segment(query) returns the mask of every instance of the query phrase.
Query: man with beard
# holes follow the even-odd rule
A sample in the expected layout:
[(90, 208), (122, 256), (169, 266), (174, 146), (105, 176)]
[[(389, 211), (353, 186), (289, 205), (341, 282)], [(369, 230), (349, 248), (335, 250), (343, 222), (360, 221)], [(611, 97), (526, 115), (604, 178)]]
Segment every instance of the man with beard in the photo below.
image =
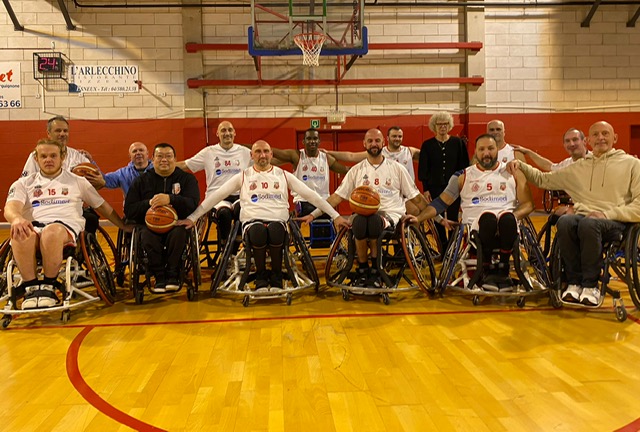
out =
[[(260, 140), (254, 143), (251, 151), (253, 166), (244, 170), (230, 179), (216, 191), (207, 196), (197, 209), (184, 220), (177, 223), (190, 229), (198, 219), (232, 192), (239, 190), (241, 207), (239, 219), (242, 223), (243, 237), (247, 239), (247, 247), (251, 247), (256, 269), (255, 288), (259, 289), (268, 287), (283, 288), (283, 279), (282, 268), (286, 223), (289, 218), (289, 190), (294, 191), (307, 201), (326, 212), (333, 218), (337, 227), (348, 224), (346, 220), (314, 191), (290, 173), (271, 165), (273, 154), (270, 146), (266, 141)], [(271, 273), (267, 272), (266, 267), (267, 248), (271, 259)]]
[[(328, 203), (335, 207), (343, 200), (348, 200), (352, 192), (356, 187), (369, 186), (376, 190), (380, 196), (380, 207), (378, 212), (370, 216), (354, 215), (352, 222), (352, 229), (355, 240), (358, 265), (356, 286), (364, 287), (380, 287), (380, 269), (376, 268), (378, 248), (377, 240), (384, 229), (395, 226), (405, 214), (405, 201), (409, 201), (420, 211), (427, 211), (427, 202), (415, 185), (407, 170), (399, 163), (384, 156), (383, 151), (385, 140), (381, 131), (377, 129), (371, 129), (365, 133), (363, 144), (368, 157), (351, 168), (334, 194), (327, 199)], [(316, 210), (302, 220), (308, 223), (322, 214), (320, 210)], [(373, 266), (369, 267), (369, 255)]]
[[(531, 193), (524, 176), (520, 171), (512, 175), (506, 170), (507, 164), (498, 161), (498, 146), (493, 136), (485, 133), (476, 139), (475, 158), (478, 162), (462, 171), (459, 171), (452, 176), (447, 187), (443, 193), (429, 204), (428, 210), (417, 217), (408, 217), (411, 222), (432, 218), (441, 213), (459, 197), (461, 197), (462, 223), (470, 225), (470, 231), (476, 230), (482, 246), (483, 289), (493, 291), (512, 289), (512, 282), (509, 277), (509, 262), (513, 245), (518, 234), (517, 221), (525, 217), (534, 210)], [(490, 262), (494, 249), (499, 249), (499, 265), (494, 265)]]
[[(349, 168), (336, 161), (336, 158), (324, 152), (319, 151), (320, 138), (318, 130), (313, 129), (308, 129), (305, 133), (303, 144), (305, 149), (297, 150), (289, 150), (273, 149), (273, 156), (283, 163), (292, 163), (294, 170), (294, 175), (303, 182), (311, 189), (318, 193), (323, 199), (327, 199), (330, 195), (329, 186), (329, 170), (341, 174), (346, 174)], [(292, 191), (293, 201), (296, 207), (296, 212), (298, 216), (306, 216), (316, 209), (316, 207), (304, 200), (296, 193)]]

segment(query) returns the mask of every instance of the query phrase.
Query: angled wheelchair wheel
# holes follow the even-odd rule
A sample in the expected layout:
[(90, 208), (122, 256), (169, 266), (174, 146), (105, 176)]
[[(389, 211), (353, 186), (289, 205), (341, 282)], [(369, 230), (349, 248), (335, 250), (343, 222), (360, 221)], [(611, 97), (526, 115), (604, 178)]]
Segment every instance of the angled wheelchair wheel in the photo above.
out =
[(331, 247), (325, 268), (325, 276), (327, 283), (342, 284), (352, 268), (355, 255), (355, 242), (350, 229), (343, 227), (337, 235)]
[(441, 270), (440, 271), (436, 286), (436, 291), (442, 294), (446, 289), (448, 283), (452, 278), (462, 250), (465, 233), (465, 227), (461, 225), (456, 228), (451, 237), (448, 245), (443, 257)]
[(6, 294), (8, 285), (7, 278), (7, 267), (9, 262), (12, 258), (12, 254), (8, 238), (0, 246), (0, 267), (1, 271), (0, 278), (0, 298)]
[(543, 197), (543, 207), (546, 212), (550, 214), (553, 209), (554, 195), (554, 191), (548, 190), (544, 190)]
[(129, 267), (131, 236), (132, 234), (119, 229), (117, 234), (116, 245), (118, 259), (114, 262), (115, 266), (114, 271), (117, 286), (124, 287), (126, 272)]
[(443, 246), (438, 234), (437, 230), (435, 226), (433, 219), (429, 219), (423, 223), (422, 227), (423, 235), (427, 243), (432, 260), (439, 260), (442, 258), (443, 250)]
[(187, 286), (187, 299), (191, 301), (195, 300), (201, 281), (200, 262), (199, 253), (198, 232), (193, 230), (188, 233), (185, 251), (185, 258), (183, 272), (183, 281)]
[(628, 239), (627, 240), (627, 250), (625, 253), (631, 273), (631, 278), (628, 277), (629, 292), (632, 300), (636, 308), (640, 309), (640, 270), (637, 268), (640, 264), (640, 225), (636, 225), (631, 231)]
[(296, 257), (300, 260), (303, 269), (306, 274), (314, 283), (316, 292), (318, 291), (320, 283), (318, 273), (304, 238), (297, 223), (290, 219), (289, 222), (292, 243), (294, 247)]
[(551, 244), (556, 234), (557, 229), (555, 224), (554, 224), (548, 219), (542, 227), (536, 234), (536, 242), (540, 245), (543, 254), (545, 258), (549, 258), (551, 250)]
[(140, 241), (140, 232), (137, 227), (131, 236), (130, 251), (129, 266), (131, 278), (131, 288), (136, 304), (142, 304), (144, 296), (144, 287), (148, 282), (145, 275), (144, 253), (143, 253)]
[(536, 239), (535, 234), (528, 226), (524, 225), (520, 227), (522, 261), (527, 266), (522, 270), (525, 272), (532, 271), (535, 278), (542, 288), (546, 289), (551, 288), (552, 284), (551, 274), (547, 265), (546, 258)]
[(212, 297), (216, 294), (218, 286), (219, 286), (227, 275), (227, 270), (229, 267), (231, 258), (234, 251), (236, 239), (240, 231), (241, 224), (239, 221), (235, 221), (232, 227), (224, 249), (213, 274), (210, 287)]
[(108, 260), (97, 239), (95, 234), (89, 232), (85, 232), (81, 239), (82, 252), (84, 257), (85, 263), (96, 287), (98, 294), (105, 303), (110, 306), (116, 301), (116, 292), (115, 279)]
[(401, 241), (403, 250), (411, 271), (420, 289), (429, 294), (433, 294), (435, 291), (436, 280), (435, 279), (435, 270), (432, 259), (430, 246), (419, 228), (410, 224), (404, 224), (403, 221)]

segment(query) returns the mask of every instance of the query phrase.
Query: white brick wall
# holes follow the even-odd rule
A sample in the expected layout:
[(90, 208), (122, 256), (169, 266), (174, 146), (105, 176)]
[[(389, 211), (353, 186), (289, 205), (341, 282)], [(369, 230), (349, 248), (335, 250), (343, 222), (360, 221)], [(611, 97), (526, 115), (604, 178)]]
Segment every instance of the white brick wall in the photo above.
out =
[[(68, 32), (60, 12), (47, 0), (13, 0), (12, 5), (19, 19), (30, 31), (16, 32), (6, 13), (0, 16), (0, 51), (3, 61), (22, 60), (23, 110), (0, 110), (0, 119), (49, 118), (53, 113), (88, 119), (184, 117), (184, 97), (187, 77), (184, 72), (183, 15), (180, 9), (78, 9), (69, 1), (68, 6), (77, 30)], [(579, 26), (589, 9), (585, 7), (545, 8), (486, 9), (484, 19), (484, 69), (487, 112), (522, 111), (526, 108), (568, 110), (587, 106), (596, 111), (615, 105), (621, 110), (640, 101), (640, 27), (626, 28), (626, 22), (635, 11), (636, 6), (601, 6), (593, 17), (590, 29)], [(44, 92), (47, 113), (42, 111), (42, 88), (32, 79), (32, 54), (35, 49), (50, 51), (52, 42), (76, 64), (134, 64), (139, 66), (144, 89), (137, 94), (87, 94), (82, 97), (62, 91)], [(323, 113), (335, 109), (335, 91), (332, 87), (222, 88), (207, 89), (207, 108), (212, 117), (293, 116)], [(466, 99), (464, 86), (404, 86), (378, 85), (355, 88), (340, 86), (338, 92), (339, 108), (353, 115), (373, 115), (421, 113), (429, 109), (465, 110)], [(457, 9), (413, 7), (395, 8), (367, 8), (365, 23), (369, 29), (370, 43), (459, 41), (465, 28)], [(465, 53), (456, 51), (389, 51), (374, 51), (357, 61), (345, 78), (396, 78), (457, 76), (463, 68)], [(251, 22), (249, 8), (203, 8), (202, 13), (202, 40), (189, 42), (218, 43), (247, 43), (247, 27)], [(220, 51), (202, 53), (205, 79), (258, 79), (252, 58), (245, 52)], [(263, 57), (263, 79), (331, 79), (335, 74), (335, 58), (322, 58), (321, 67), (311, 71), (301, 65), (301, 57)]]

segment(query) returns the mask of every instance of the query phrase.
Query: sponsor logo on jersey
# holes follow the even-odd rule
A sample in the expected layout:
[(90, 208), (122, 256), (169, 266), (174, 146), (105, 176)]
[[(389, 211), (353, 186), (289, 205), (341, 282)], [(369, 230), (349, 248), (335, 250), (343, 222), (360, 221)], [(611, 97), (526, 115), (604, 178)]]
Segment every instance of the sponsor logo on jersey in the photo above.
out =
[(222, 174), (222, 170), (221, 169), (217, 169), (215, 172), (216, 175), (219, 176)]
[(256, 202), (260, 200), (278, 200), (282, 199), (282, 194), (276, 193), (272, 194), (268, 193), (261, 193), (259, 194), (255, 194), (251, 195), (251, 201), (255, 203)]
[(68, 204), (71, 202), (69, 199), (65, 199), (49, 198), (51, 199), (34, 200), (31, 204), (33, 208), (41, 206), (54, 205)]
[(483, 196), (479, 197), (473, 197), (470, 202), (474, 205), (488, 204), (499, 203), (507, 203), (507, 200), (508, 201), (506, 196)]
[(181, 190), (181, 187), (179, 183), (174, 183), (172, 186), (172, 192), (175, 196), (176, 195), (180, 194)]
[(303, 181), (307, 181), (308, 180), (308, 176), (307, 175), (303, 175), (302, 178)]

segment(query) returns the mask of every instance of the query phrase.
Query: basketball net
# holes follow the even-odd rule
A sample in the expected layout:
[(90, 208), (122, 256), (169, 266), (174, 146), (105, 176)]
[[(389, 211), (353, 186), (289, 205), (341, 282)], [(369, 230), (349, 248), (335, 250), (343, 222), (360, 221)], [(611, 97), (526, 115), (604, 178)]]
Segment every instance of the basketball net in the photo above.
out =
[(303, 65), (311, 67), (314, 66), (319, 66), (319, 58), (322, 47), (326, 39), (326, 35), (322, 33), (314, 32), (304, 33), (298, 34), (293, 37), (295, 43), (301, 50), (303, 54)]

